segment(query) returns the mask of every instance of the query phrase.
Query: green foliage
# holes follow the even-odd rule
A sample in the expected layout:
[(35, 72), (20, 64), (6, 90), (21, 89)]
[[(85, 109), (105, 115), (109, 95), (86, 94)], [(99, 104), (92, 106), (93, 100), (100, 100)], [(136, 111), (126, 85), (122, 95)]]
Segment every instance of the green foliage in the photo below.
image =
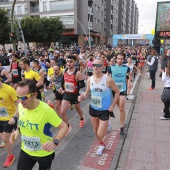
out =
[(9, 42), (9, 36), (10, 28), (9, 17), (7, 15), (7, 11), (3, 9), (0, 9), (0, 44), (4, 45), (4, 44)]
[(62, 23), (59, 19), (58, 17), (54, 18), (46, 18), (30, 17), (26, 17), (21, 20), (21, 25), (24, 35), (26, 43), (27, 42), (39, 42), (43, 43), (54, 42), (58, 41), (61, 37), (61, 35), (63, 31), (64, 28)]

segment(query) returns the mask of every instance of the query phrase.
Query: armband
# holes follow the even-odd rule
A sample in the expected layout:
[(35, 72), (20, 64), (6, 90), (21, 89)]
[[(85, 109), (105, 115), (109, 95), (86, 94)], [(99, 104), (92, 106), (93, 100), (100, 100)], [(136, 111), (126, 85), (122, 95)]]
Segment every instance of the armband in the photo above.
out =
[(78, 88), (79, 89), (85, 87), (85, 83), (84, 80), (80, 80), (78, 83), (77, 89)]

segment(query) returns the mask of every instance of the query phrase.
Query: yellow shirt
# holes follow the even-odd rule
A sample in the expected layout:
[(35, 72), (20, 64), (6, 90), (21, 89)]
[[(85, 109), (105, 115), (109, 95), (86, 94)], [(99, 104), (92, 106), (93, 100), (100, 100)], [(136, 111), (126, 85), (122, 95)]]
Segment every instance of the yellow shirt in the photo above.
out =
[[(54, 76), (54, 72), (53, 67), (50, 67), (48, 70), (47, 76), (50, 78), (53, 74)], [(64, 68), (61, 67), (60, 70), (61, 74), (62, 73), (64, 72)]]
[(16, 107), (14, 103), (17, 99), (17, 95), (15, 89), (10, 86), (6, 84), (3, 84), (2, 88), (0, 88), (0, 121), (6, 121), (10, 120), (13, 116), (16, 110)]
[(32, 70), (31, 70), (27, 72), (25, 70), (24, 74), (24, 78), (27, 79), (32, 79), (37, 81), (42, 78), (40, 76), (37, 72), (36, 72)]
[(53, 109), (47, 104), (41, 101), (37, 108), (33, 110), (28, 110), (25, 108), (23, 108), (21, 102), (18, 106), (19, 118), (18, 124), (20, 128), (22, 142), (21, 149), (29, 155), (39, 157), (43, 157), (51, 154), (55, 151), (48, 152), (44, 150), (41, 149), (41, 147), (44, 143), (49, 142), (53, 140), (51, 131), (50, 130), (51, 126), (57, 127), (61, 124), (62, 120), (61, 119)]

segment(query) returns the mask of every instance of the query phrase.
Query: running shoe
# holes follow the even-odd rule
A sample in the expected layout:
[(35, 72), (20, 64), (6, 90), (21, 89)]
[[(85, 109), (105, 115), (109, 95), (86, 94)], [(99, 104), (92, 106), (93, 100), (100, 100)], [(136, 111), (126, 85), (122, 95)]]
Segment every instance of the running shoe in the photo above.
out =
[(105, 148), (105, 145), (100, 145), (96, 153), (98, 156), (101, 156)]
[(15, 160), (15, 156), (13, 155), (9, 155), (11, 156), (7, 156), (6, 160), (3, 166), (6, 167), (7, 167), (11, 166), (14, 160)]
[(68, 131), (65, 136), (68, 136), (69, 132), (72, 130), (72, 126), (70, 124), (68, 130)]
[(154, 90), (154, 88), (150, 88), (152, 87), (148, 88), (148, 90)]
[(85, 117), (83, 115), (83, 120), (80, 120), (79, 127), (82, 128), (84, 127), (85, 123)]
[(5, 143), (2, 141), (0, 145), (0, 148), (2, 148), (6, 147)]
[(123, 136), (124, 136), (124, 127), (121, 127), (120, 130), (120, 135)]
[(170, 118), (167, 118), (163, 116), (159, 118), (162, 120), (169, 120)]

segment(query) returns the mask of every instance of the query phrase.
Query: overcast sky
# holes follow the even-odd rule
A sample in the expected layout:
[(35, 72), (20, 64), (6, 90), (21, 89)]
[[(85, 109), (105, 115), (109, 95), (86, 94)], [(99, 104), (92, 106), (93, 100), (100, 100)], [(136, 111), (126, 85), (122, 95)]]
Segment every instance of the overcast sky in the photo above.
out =
[[(152, 29), (156, 28), (155, 27), (156, 13), (157, 6), (157, 2), (165, 1), (167, 0), (135, 0), (136, 3), (139, 10), (139, 28), (138, 33), (146, 34), (150, 34)], [(141, 26), (142, 25), (144, 26)]]

